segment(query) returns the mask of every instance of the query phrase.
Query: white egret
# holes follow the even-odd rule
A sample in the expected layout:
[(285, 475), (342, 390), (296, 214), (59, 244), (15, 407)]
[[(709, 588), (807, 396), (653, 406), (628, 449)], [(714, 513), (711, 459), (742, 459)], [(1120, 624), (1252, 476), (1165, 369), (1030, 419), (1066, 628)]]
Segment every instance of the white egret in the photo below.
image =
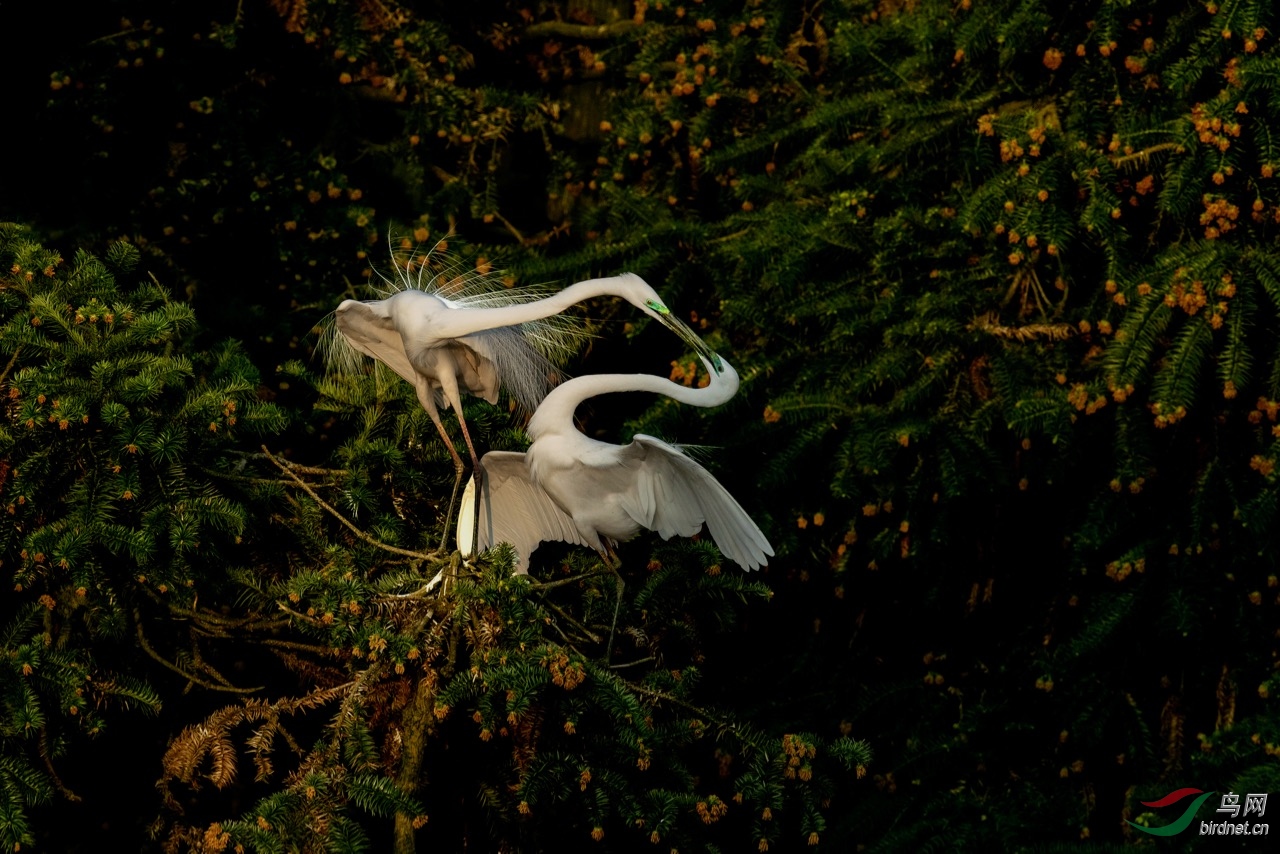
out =
[[(697, 534), (705, 522), (712, 538), (725, 556), (749, 571), (764, 565), (773, 551), (767, 539), (739, 504), (713, 476), (676, 447), (640, 433), (626, 447), (590, 439), (572, 425), (575, 407), (587, 398), (611, 392), (650, 391), (696, 406), (714, 406), (729, 400), (739, 387), (737, 371), (700, 343), (698, 349), (712, 379), (705, 388), (690, 388), (653, 375), (608, 374), (573, 377), (552, 390), (538, 407), (526, 430), (532, 443), (526, 452), (491, 451), (484, 456), (476, 545), (482, 550), (498, 542), (511, 542), (518, 555), (517, 573), (527, 573), (530, 555), (540, 542), (557, 540), (588, 546), (604, 554), (615, 542), (628, 540), (642, 528), (656, 531), (664, 538)], [(474, 478), (464, 490), (460, 519), (469, 516), (477, 491)], [(472, 554), (471, 526), (459, 524), (457, 538), (462, 554)]]
[[(454, 498), (465, 466), (442, 424), (439, 412), (441, 405), (454, 409), (475, 472), (480, 472), (479, 460), (462, 413), (462, 391), (496, 404), (500, 384), (525, 408), (533, 412), (553, 381), (555, 370), (547, 358), (547, 351), (565, 348), (569, 335), (556, 316), (568, 307), (596, 296), (620, 296), (669, 328), (689, 344), (699, 340), (694, 332), (673, 316), (654, 290), (640, 277), (630, 273), (576, 283), (551, 296), (539, 298), (528, 291), (477, 289), (444, 295), (438, 276), (424, 283), (396, 265), (400, 282), (390, 282), (395, 292), (380, 300), (344, 300), (335, 311), (337, 337), (332, 343), (344, 342), (356, 351), (382, 362), (416, 389), (418, 400), (436, 427), (455, 464)], [(340, 347), (331, 347), (331, 361), (347, 361)]]

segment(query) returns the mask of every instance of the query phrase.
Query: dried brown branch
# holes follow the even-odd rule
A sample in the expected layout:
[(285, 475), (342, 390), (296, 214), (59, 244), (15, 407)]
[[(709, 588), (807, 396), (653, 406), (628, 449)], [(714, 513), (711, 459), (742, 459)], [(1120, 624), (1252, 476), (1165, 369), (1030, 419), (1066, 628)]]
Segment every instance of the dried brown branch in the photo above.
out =
[(209, 761), (208, 771), (202, 775), (220, 789), (234, 783), (238, 761), (236, 751), (231, 739), (231, 730), (242, 723), (258, 721), (264, 722), (247, 741), (259, 773), (271, 770), (269, 754), (275, 734), (283, 735), (287, 742), (296, 747), (289, 735), (280, 725), (281, 716), (317, 708), (350, 691), (356, 683), (350, 681), (340, 685), (316, 690), (299, 698), (288, 698), (271, 703), (260, 700), (246, 700), (243, 705), (233, 705), (217, 710), (203, 721), (186, 727), (166, 750), (162, 763), (163, 775), (159, 785), (170, 806), (182, 811), (167, 789), (168, 781), (177, 780), (198, 789), (197, 776), (207, 757)]
[(622, 35), (639, 26), (633, 19), (623, 19), (607, 24), (594, 25), (588, 24), (581, 24), (563, 21), (549, 21), (532, 24), (523, 31), (524, 37), (561, 37), (588, 40), (597, 40), (613, 38)]
[(0, 385), (2, 385), (7, 378), (10, 372), (16, 363), (21, 352), (21, 347), (15, 348), (15, 349), (13, 354), (5, 366), (3, 370), (0, 370)]
[(304, 652), (326, 657), (332, 655), (332, 648), (316, 644), (310, 644), (294, 641), (271, 638), (260, 640), (261, 645), (276, 648)]
[(620, 679), (626, 686), (637, 693), (677, 705), (695, 713), (700, 717), (716, 725), (722, 729), (739, 735), (743, 735), (737, 726), (728, 720), (704, 708), (700, 707), (664, 691), (647, 687), (624, 679)]
[(1175, 150), (1180, 147), (1178, 143), (1166, 142), (1155, 145), (1124, 155), (1110, 157), (1112, 164), (1117, 167), (1125, 166), (1136, 161), (1140, 161), (1145, 164), (1153, 154), (1157, 154), (1166, 151)]
[(608, 573), (611, 570), (605, 569), (587, 572), (565, 578), (547, 582), (531, 581), (530, 584), (531, 589), (535, 591), (543, 591), (562, 586), (579, 582), (595, 576)]
[(1021, 343), (1037, 339), (1056, 341), (1066, 340), (1076, 333), (1075, 327), (1065, 323), (1053, 324), (1030, 324), (1019, 326), (1006, 326), (999, 323), (998, 316), (993, 313), (977, 317), (967, 328), (974, 331), (981, 331), (996, 337), (1017, 341)]
[(264, 444), (262, 450), (268, 459), (272, 462), (323, 509), (339, 521), (359, 538), (365, 542), (378, 548), (394, 553), (424, 560), (434, 560), (440, 557), (438, 552), (427, 553), (404, 549), (383, 543), (362, 530), (322, 499), (313, 488), (294, 473), (294, 469), (271, 454)]
[(48, 742), (47, 729), (42, 727), (39, 732), (39, 751), (46, 769), (56, 789), (70, 802), (79, 802), (83, 799), (67, 787), (59, 776), (52, 763), (50, 746)]
[(156, 652), (147, 640), (143, 631), (140, 615), (135, 613), (136, 633), (141, 648), (152, 658), (168, 669), (180, 675), (190, 683), (211, 690), (231, 693), (246, 694), (256, 693), (263, 690), (264, 686), (260, 686), (249, 688), (236, 687), (206, 664), (202, 667), (217, 679), (217, 682), (211, 682), (196, 675), (169, 661)]
[(420, 588), (409, 593), (401, 594), (395, 594), (387, 593), (378, 595), (378, 598), (384, 600), (413, 600), (426, 598), (432, 589), (442, 582), (445, 570), (440, 570), (432, 579), (428, 581)]
[(594, 643), (600, 643), (602, 638), (582, 624), (561, 608), (553, 603), (549, 602), (543, 602), (546, 606), (556, 612), (559, 616), (576, 629), (585, 637)]

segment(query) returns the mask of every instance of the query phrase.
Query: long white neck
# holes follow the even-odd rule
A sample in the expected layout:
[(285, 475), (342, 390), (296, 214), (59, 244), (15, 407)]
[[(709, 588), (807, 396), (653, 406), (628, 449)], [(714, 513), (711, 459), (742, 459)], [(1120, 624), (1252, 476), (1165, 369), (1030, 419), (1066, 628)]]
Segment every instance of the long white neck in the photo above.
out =
[(532, 441), (542, 435), (573, 431), (573, 415), (578, 405), (586, 399), (608, 393), (639, 391), (661, 394), (683, 403), (701, 407), (717, 406), (730, 400), (739, 388), (739, 376), (729, 363), (721, 358), (719, 374), (704, 358), (703, 363), (712, 378), (706, 387), (691, 388), (654, 375), (644, 374), (601, 374), (576, 377), (561, 384), (548, 393), (530, 420), (526, 432)]
[(444, 312), (434, 316), (432, 320), (434, 336), (457, 338), (483, 331), (542, 319), (559, 313), (576, 304), (597, 296), (614, 295), (627, 297), (623, 276), (587, 280), (570, 285), (554, 295), (539, 300), (508, 306), (488, 308), (470, 308), (459, 311)]

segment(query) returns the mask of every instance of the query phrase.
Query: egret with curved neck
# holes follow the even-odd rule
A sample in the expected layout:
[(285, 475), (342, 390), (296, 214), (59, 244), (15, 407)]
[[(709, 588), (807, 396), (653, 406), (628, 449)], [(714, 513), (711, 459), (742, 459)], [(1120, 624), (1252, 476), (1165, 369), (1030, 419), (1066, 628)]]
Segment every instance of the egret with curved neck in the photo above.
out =
[[(640, 433), (625, 447), (588, 438), (572, 425), (576, 406), (588, 398), (612, 392), (641, 391), (657, 393), (694, 406), (716, 406), (729, 400), (738, 388), (739, 378), (732, 366), (712, 353), (701, 358), (712, 378), (705, 388), (690, 388), (656, 376), (641, 374), (605, 374), (572, 378), (549, 392), (529, 423), (527, 433), (532, 442), (526, 453), (491, 451), (480, 462), (485, 474), (479, 488), (471, 480), (464, 491), (462, 518), (478, 505), (480, 520), (474, 544), (482, 550), (498, 542), (510, 542), (518, 553), (517, 573), (527, 573), (530, 555), (540, 542), (558, 540), (588, 546), (603, 554), (616, 542), (628, 540), (644, 527), (664, 537), (697, 535), (704, 523), (721, 553), (747, 570), (763, 566), (774, 552), (763, 534), (733, 497), (710, 473), (674, 446)], [(458, 546), (465, 555), (473, 551), (470, 530), (459, 524)], [(477, 490), (484, 498), (476, 503)]]
[(656, 292), (638, 275), (626, 273), (613, 277), (587, 280), (570, 286), (552, 296), (502, 305), (492, 296), (459, 301), (405, 281), (405, 288), (383, 299), (366, 301), (344, 300), (335, 311), (337, 333), (357, 351), (382, 362), (414, 387), (419, 401), (437, 429), (454, 462), (456, 478), (445, 523), (449, 520), (465, 466), (441, 421), (439, 410), (442, 406), (454, 409), (477, 478), (484, 476), (462, 412), (461, 395), (463, 391), (496, 404), (500, 384), (508, 388), (520, 404), (533, 411), (549, 383), (550, 364), (527, 339), (545, 333), (536, 324), (580, 302), (599, 296), (620, 296), (663, 324), (700, 353), (713, 355), (690, 328), (673, 316)]

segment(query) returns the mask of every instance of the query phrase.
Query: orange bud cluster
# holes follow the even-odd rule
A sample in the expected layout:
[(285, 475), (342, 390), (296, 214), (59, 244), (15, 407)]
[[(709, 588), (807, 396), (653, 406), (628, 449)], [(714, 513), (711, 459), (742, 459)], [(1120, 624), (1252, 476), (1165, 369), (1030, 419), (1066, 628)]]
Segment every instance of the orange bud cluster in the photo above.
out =
[(1088, 391), (1086, 387), (1083, 383), (1073, 384), (1067, 395), (1067, 400), (1072, 406), (1078, 410), (1083, 410), (1088, 402)]
[(1148, 407), (1155, 417), (1154, 424), (1158, 429), (1163, 429), (1168, 426), (1175, 424), (1185, 418), (1187, 411), (1185, 406), (1179, 406), (1170, 410), (1163, 403), (1155, 402)]
[(1235, 223), (1239, 216), (1239, 208), (1221, 197), (1216, 197), (1211, 194), (1206, 194), (1201, 198), (1205, 209), (1200, 218), (1201, 224), (1206, 226), (1205, 231), (1206, 239), (1214, 239), (1235, 228)]
[(812, 776), (812, 771), (808, 761), (815, 757), (817, 752), (816, 745), (805, 742), (801, 737), (788, 734), (784, 734), (782, 741), (784, 753), (788, 757), (784, 775), (787, 779), (793, 779), (799, 776), (801, 780), (808, 781)]
[(1208, 302), (1203, 282), (1196, 280), (1186, 284), (1176, 276), (1173, 285), (1164, 298), (1165, 305), (1171, 307), (1179, 307), (1189, 315), (1194, 315)]
[(1203, 103), (1193, 106), (1191, 117), (1194, 129), (1201, 143), (1215, 147), (1221, 152), (1225, 152), (1231, 145), (1231, 138), (1239, 138), (1241, 131), (1241, 126), (1238, 120), (1225, 121), (1217, 116), (1211, 116), (1207, 112)]
[(682, 364), (677, 361), (671, 361), (672, 368), (669, 377), (672, 382), (680, 382), (687, 387), (692, 387), (697, 374), (697, 367), (695, 362), (691, 361), (686, 364)]
[(728, 812), (728, 808), (727, 803), (714, 795), (710, 795), (706, 801), (699, 801), (695, 806), (695, 810), (698, 815), (704, 824), (711, 824), (717, 821)]
[(1241, 83), (1239, 65), (1239, 57), (1232, 57), (1223, 72), (1224, 79), (1233, 87), (1239, 87)]
[(1133, 562), (1126, 561), (1122, 564), (1117, 561), (1113, 561), (1107, 564), (1106, 571), (1106, 576), (1118, 582), (1122, 581), (1135, 571), (1140, 574), (1145, 571), (1145, 559), (1141, 558)]
[(1004, 163), (1022, 157), (1025, 152), (1021, 146), (1017, 138), (1000, 141), (1000, 146), (1001, 158)]
[(550, 647), (540, 663), (550, 671), (553, 684), (571, 691), (584, 681), (587, 673), (580, 663), (572, 662), (570, 658), (566, 653), (556, 650), (553, 658), (551, 651)]

